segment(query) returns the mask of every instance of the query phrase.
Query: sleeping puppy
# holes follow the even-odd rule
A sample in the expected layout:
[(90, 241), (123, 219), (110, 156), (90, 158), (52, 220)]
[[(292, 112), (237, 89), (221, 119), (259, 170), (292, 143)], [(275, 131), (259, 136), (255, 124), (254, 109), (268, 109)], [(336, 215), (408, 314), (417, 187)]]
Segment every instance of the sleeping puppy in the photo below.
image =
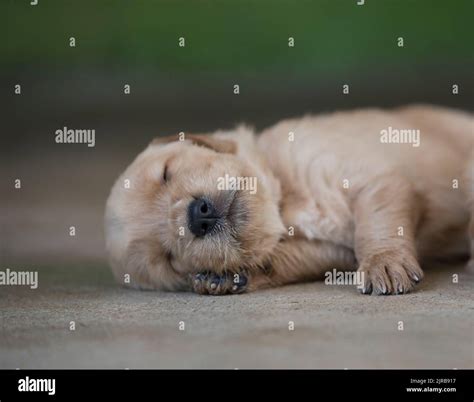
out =
[(255, 136), (251, 130), (243, 126), (229, 132), (219, 131), (211, 135), (179, 135), (156, 139), (136, 158), (114, 184), (106, 208), (106, 242), (112, 268), (119, 282), (141, 289), (188, 290), (211, 295), (234, 293), (322, 278), (327, 270), (358, 270), (363, 273), (362, 293), (381, 295), (408, 293), (424, 276), (419, 262), (427, 258), (471, 256), (470, 266), (474, 266), (474, 118), (471, 114), (430, 106), (412, 106), (389, 111), (366, 109), (283, 121)]

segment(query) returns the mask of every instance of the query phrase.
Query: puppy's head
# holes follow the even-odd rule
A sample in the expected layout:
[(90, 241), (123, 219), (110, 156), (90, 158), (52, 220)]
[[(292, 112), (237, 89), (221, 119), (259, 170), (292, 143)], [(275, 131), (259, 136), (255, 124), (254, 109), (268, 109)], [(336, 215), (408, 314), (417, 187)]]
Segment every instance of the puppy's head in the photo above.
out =
[(261, 265), (281, 237), (283, 227), (278, 210), (279, 192), (278, 185), (257, 159), (252, 157), (254, 143), (253, 134), (241, 129), (232, 135), (188, 135), (184, 141), (179, 141), (178, 136), (156, 139), (133, 162), (119, 178), (113, 187), (106, 206), (106, 242), (111, 264), (117, 280), (127, 285), (140, 288), (177, 290), (187, 288), (189, 274), (207, 270), (218, 272), (255, 268)]

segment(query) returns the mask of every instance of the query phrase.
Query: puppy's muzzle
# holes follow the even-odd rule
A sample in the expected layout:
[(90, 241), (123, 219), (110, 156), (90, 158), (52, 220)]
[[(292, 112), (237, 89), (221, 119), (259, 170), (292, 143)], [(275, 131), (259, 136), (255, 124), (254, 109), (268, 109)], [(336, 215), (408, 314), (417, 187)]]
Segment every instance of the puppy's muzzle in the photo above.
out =
[(213, 228), (215, 227), (216, 223), (220, 217), (211, 201), (207, 199), (203, 198), (198, 198), (191, 202), (188, 208), (188, 226), (190, 230), (194, 235), (198, 237), (202, 237), (212, 232)]

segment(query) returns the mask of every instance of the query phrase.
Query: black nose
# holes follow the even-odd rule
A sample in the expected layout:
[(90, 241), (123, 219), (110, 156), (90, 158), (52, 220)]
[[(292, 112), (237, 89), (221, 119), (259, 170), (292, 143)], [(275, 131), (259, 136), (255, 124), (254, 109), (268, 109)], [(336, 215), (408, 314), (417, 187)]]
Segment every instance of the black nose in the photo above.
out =
[(199, 198), (191, 202), (188, 208), (188, 223), (190, 231), (197, 237), (201, 237), (211, 232), (215, 225), (219, 217), (212, 203), (208, 200), (203, 198)]

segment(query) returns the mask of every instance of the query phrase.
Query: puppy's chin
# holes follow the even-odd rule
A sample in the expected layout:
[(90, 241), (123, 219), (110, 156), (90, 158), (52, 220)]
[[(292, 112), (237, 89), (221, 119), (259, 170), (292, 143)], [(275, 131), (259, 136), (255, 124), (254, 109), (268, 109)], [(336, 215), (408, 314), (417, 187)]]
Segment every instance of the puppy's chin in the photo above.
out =
[(213, 199), (219, 207), (226, 205), (225, 213), (216, 225), (212, 233), (203, 237), (198, 238), (194, 237), (187, 243), (181, 258), (185, 263), (179, 265), (183, 271), (194, 272), (209, 270), (219, 273), (226, 271), (238, 271), (244, 269), (250, 270), (259, 268), (270, 254), (282, 236), (284, 228), (279, 215), (278, 206), (267, 199), (264, 195), (258, 196), (245, 191), (235, 191), (219, 196), (221, 199)]

